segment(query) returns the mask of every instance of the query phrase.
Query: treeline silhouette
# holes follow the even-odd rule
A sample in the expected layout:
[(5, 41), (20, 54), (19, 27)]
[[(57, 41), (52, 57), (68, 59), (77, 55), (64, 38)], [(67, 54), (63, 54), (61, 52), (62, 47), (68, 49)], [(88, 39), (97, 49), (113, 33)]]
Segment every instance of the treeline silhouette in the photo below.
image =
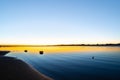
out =
[(64, 44), (50, 45), (0, 45), (0, 47), (42, 47), (55, 46), (120, 46), (120, 43), (115, 44), (111, 43), (107, 44)]

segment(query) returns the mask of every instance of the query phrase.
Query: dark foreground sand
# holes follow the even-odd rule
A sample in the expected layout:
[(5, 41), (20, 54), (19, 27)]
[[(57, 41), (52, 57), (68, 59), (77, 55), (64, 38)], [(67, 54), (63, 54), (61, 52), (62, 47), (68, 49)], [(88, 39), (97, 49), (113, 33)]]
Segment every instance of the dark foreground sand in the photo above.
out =
[(0, 80), (52, 80), (52, 79), (40, 73), (32, 67), (26, 63), (21, 60), (11, 57), (4, 56), (0, 56)]

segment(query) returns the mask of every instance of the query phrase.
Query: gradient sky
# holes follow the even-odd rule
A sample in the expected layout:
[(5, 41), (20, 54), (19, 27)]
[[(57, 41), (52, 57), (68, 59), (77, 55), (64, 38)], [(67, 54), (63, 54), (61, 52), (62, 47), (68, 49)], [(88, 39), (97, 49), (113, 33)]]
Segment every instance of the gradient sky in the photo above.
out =
[(120, 0), (0, 0), (0, 44), (57, 44), (82, 43), (116, 43), (120, 42)]

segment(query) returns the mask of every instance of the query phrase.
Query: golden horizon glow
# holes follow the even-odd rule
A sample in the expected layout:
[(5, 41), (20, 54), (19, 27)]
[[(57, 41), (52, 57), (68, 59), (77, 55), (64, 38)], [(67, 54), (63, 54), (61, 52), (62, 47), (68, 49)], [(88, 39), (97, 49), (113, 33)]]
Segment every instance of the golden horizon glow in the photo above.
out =
[(25, 51), (23, 50), (28, 50), (28, 53), (39, 53), (39, 51), (44, 51), (46, 53), (55, 53), (70, 52), (94, 52), (98, 51), (96, 52), (105, 51), (120, 51), (120, 47), (98, 47), (84, 46), (52, 46), (48, 47), (1, 47), (0, 50), (9, 50), (13, 53), (17, 53), (15, 52), (20, 53), (18, 52), (22, 53)]

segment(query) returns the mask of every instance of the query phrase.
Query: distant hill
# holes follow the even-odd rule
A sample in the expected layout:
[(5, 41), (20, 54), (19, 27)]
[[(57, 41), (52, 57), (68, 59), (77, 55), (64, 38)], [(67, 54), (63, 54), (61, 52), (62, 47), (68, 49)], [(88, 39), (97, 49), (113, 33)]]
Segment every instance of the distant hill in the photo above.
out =
[(120, 46), (120, 43), (114, 44), (110, 43), (112, 44), (64, 44), (52, 45), (0, 45), (0, 47), (40, 47), (53, 46)]

